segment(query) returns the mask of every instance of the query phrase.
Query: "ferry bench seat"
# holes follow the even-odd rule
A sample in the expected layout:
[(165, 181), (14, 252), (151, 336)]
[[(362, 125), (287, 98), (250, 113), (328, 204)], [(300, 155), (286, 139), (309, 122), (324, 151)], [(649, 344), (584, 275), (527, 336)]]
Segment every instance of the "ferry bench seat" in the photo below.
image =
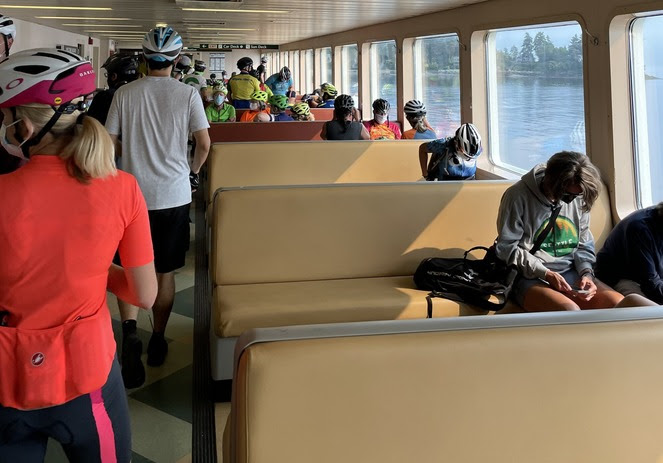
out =
[(244, 142), (267, 141), (315, 140), (321, 141), (320, 134), (325, 121), (319, 121), (303, 122), (296, 121), (292, 122), (270, 122), (262, 123), (240, 122), (230, 122), (214, 123), (210, 124), (209, 135), (212, 143), (221, 142)]
[(213, 144), (207, 163), (208, 184), (207, 189), (207, 202), (211, 204), (214, 193), (218, 188), (239, 186), (344, 183), (402, 182), (418, 180), (421, 176), (418, 160), (419, 141), (406, 140), (398, 143), (386, 141), (331, 141), (324, 143), (293, 141), (275, 143), (263, 142), (219, 143)]
[(663, 379), (663, 366), (659, 353), (663, 348), (663, 313), (659, 307), (642, 309), (616, 309), (572, 313), (536, 314), (304, 326), (253, 330), (244, 334), (237, 343), (235, 377), (230, 415), (223, 436), (224, 463), (280, 463), (360, 461), (501, 463), (522, 462), (557, 462), (646, 463), (658, 461), (663, 453), (663, 396), (659, 390)]
[[(310, 108), (310, 111), (316, 121), (325, 122), (333, 119), (333, 115), (334, 109), (332, 108)], [(238, 121), (244, 112), (248, 111), (248, 109), (236, 109), (236, 115)], [(285, 110), (287, 114), (291, 114), (289, 110)]]
[[(230, 360), (237, 336), (251, 328), (312, 324), (426, 318), (484, 314), (488, 313), (468, 305), (445, 299), (433, 299), (432, 314), (427, 309), (426, 292), (415, 289), (412, 276), (420, 260), (430, 256), (459, 257), (465, 250), (478, 245), (491, 245), (496, 235), (496, 219), (501, 195), (513, 183), (509, 181), (452, 181), (379, 184), (349, 184), (294, 186), (261, 186), (221, 189), (215, 196), (211, 226), (210, 274), (212, 293), (211, 345), (213, 379), (231, 379)], [(607, 194), (603, 193), (594, 206), (591, 226), (599, 248), (611, 228), (610, 209)], [(510, 306), (503, 311), (517, 311), (518, 307)]]

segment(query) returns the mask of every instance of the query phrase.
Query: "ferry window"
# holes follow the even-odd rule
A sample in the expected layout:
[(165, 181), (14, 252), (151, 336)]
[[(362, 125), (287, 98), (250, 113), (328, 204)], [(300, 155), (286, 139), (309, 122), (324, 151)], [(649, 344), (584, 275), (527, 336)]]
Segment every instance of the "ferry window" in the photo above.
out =
[(352, 96), (357, 107), (359, 105), (358, 94), (358, 48), (356, 44), (343, 46), (341, 48), (341, 92)]
[(295, 90), (299, 88), (299, 82), (300, 78), (299, 74), (300, 66), (300, 53), (297, 49), (296, 51), (292, 52), (291, 66), (290, 68), (293, 81)]
[(332, 83), (332, 52), (331, 47), (321, 48), (319, 55), (320, 76), (321, 82), (317, 83), (314, 88), (318, 85), (322, 83)]
[(460, 83), (459, 60), (459, 43), (457, 34), (417, 38), (414, 42), (414, 91), (415, 99), (421, 100), (427, 108), (427, 120), (439, 137), (451, 136), (460, 124)]
[(663, 184), (658, 177), (663, 170), (663, 134), (660, 129), (663, 119), (663, 57), (660, 52), (660, 44), (663, 37), (663, 16), (650, 16), (635, 19), (631, 24), (630, 37), (631, 55), (631, 78), (633, 105), (633, 127), (635, 155), (637, 200), (639, 207), (647, 207), (663, 201)]
[(310, 93), (314, 90), (315, 86), (314, 77), (314, 54), (313, 49), (309, 49), (305, 51), (304, 67), (305, 66), (304, 74), (305, 76), (305, 81), (300, 89), (301, 93)]
[(281, 64), (280, 62), (281, 67), (289, 67), (289, 52), (283, 52), (281, 55)]
[(486, 38), (488, 79), (489, 151), (492, 162), (507, 169), (518, 172), (527, 171), (538, 163), (544, 162), (553, 154), (564, 149), (585, 153), (585, 126), (582, 31), (578, 23), (572, 22), (491, 31)]
[(397, 92), (396, 61), (396, 41), (373, 42), (370, 47), (370, 75), (371, 103), (379, 98), (387, 100), (390, 104), (389, 118), (393, 120), (397, 120), (397, 100), (396, 96)]

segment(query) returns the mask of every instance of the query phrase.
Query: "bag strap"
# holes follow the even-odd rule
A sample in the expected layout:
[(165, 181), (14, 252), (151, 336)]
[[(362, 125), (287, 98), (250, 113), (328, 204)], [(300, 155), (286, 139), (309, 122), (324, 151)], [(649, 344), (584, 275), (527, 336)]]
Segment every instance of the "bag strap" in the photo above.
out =
[(556, 206), (552, 211), (552, 213), (547, 225), (541, 233), (534, 244), (533, 248), (529, 252), (534, 255), (540, 248), (543, 242), (551, 231), (555, 223), (561, 209), (561, 206)]

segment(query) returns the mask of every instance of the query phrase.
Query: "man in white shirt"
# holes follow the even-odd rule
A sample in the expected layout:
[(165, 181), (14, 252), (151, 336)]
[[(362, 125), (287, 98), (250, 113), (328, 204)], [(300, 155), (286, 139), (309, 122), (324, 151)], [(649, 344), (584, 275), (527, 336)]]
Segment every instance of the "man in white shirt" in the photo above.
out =
[[(197, 175), (207, 157), (210, 146), (209, 127), (200, 96), (195, 89), (170, 77), (182, 47), (182, 38), (171, 27), (158, 27), (148, 32), (143, 41), (143, 51), (148, 69), (148, 76), (123, 86), (115, 93), (105, 126), (116, 144), (121, 139), (122, 168), (135, 176), (144, 195), (149, 213), (159, 290), (153, 309), (154, 317), (153, 333), (147, 349), (147, 365), (160, 366), (164, 362), (168, 347), (164, 334), (175, 296), (174, 271), (184, 266), (189, 243), (189, 212), (192, 191), (197, 185)], [(137, 308), (122, 302), (120, 308), (123, 324), (122, 372), (126, 388), (137, 387), (144, 382), (145, 372), (141, 360), (142, 344), (136, 333)], [(189, 132), (193, 134), (196, 144), (192, 166), (187, 161), (187, 144)]]

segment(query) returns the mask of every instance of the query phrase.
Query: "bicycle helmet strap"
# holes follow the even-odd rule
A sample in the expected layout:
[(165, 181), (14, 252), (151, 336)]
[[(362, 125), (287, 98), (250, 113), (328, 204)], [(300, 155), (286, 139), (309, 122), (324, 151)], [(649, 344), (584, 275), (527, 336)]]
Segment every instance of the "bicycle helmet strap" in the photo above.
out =
[(51, 107), (54, 109), (55, 113), (48, 122), (38, 133), (35, 137), (28, 140), (23, 144), (21, 148), (23, 153), (25, 157), (29, 159), (29, 148), (38, 144), (46, 134), (50, 131), (60, 118), (62, 114), (64, 114), (71, 102), (68, 102), (58, 107)]

